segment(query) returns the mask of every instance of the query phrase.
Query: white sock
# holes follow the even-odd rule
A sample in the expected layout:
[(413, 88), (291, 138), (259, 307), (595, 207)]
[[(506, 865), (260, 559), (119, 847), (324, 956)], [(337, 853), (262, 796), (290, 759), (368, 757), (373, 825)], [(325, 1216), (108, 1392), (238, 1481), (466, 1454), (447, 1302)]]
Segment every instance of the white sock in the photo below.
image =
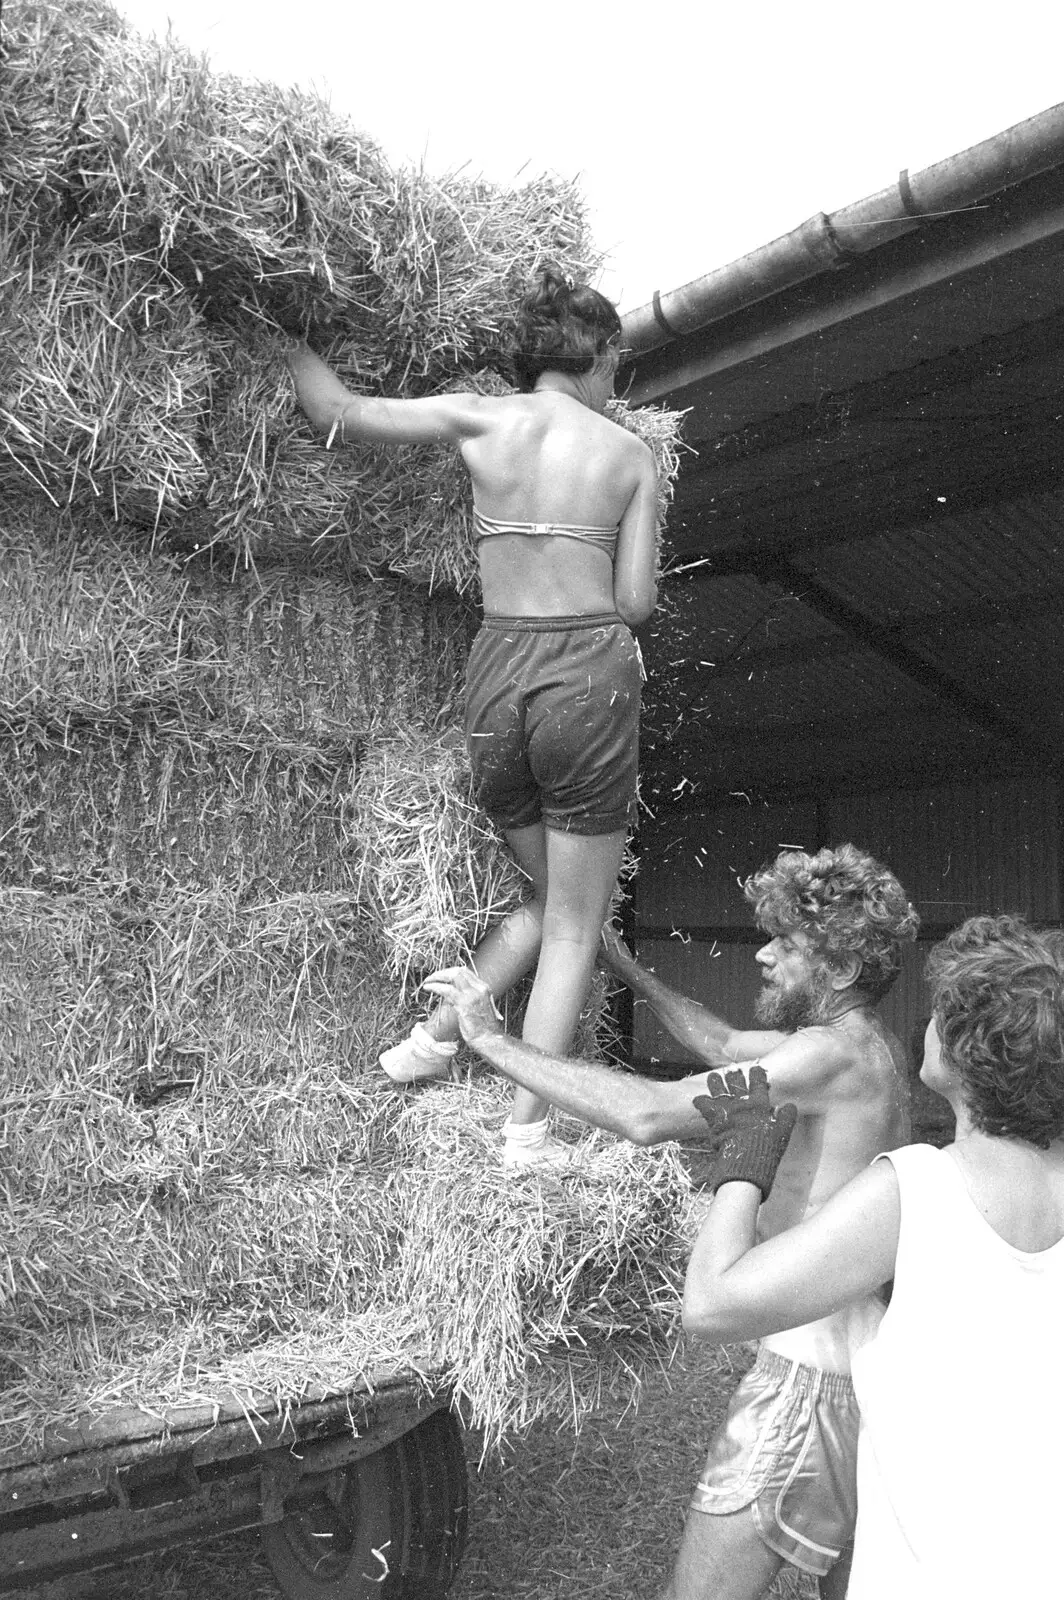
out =
[(504, 1125), (503, 1167), (509, 1169), (543, 1166), (563, 1166), (572, 1159), (572, 1148), (551, 1138), (548, 1131), (549, 1119), (545, 1117), (539, 1121), (527, 1124), (515, 1124), (509, 1121)]

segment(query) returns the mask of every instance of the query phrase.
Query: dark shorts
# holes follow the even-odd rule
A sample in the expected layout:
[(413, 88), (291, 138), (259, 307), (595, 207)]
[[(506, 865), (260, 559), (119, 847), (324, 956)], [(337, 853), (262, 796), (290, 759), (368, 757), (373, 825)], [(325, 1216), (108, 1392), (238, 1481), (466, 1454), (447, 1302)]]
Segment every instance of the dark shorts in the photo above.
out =
[(691, 1510), (712, 1515), (732, 1514), (749, 1507), (759, 1535), (768, 1547), (801, 1570), (820, 1576), (828, 1572), (853, 1535), (856, 1519), (856, 1465), (859, 1413), (850, 1376), (798, 1364), (761, 1347), (754, 1366), (736, 1389), (725, 1423), (711, 1445), (706, 1466), (691, 1503)]
[(632, 817), (636, 794), (642, 668), (637, 644), (621, 618), (609, 613), (589, 616), (540, 618), (486, 617), (471, 650), (467, 671), (465, 732), (478, 802), (500, 829), (522, 828), (542, 821), (547, 827), (591, 836), (625, 829)]

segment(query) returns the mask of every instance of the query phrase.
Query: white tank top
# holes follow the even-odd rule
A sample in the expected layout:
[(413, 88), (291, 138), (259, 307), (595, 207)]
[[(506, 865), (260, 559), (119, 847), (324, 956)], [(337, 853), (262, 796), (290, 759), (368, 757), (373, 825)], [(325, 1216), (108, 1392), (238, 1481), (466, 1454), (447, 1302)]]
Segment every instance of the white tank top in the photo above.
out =
[(901, 1217), (896, 1273), (891, 1304), (872, 1338), (852, 1356), (852, 1376), (862, 1418), (859, 1449), (857, 1542), (848, 1600), (1044, 1600), (1064, 1592), (1064, 1241), (1032, 1254), (1009, 1245), (988, 1225), (969, 1195), (960, 1170), (947, 1153), (920, 1144), (889, 1153), (900, 1187)]

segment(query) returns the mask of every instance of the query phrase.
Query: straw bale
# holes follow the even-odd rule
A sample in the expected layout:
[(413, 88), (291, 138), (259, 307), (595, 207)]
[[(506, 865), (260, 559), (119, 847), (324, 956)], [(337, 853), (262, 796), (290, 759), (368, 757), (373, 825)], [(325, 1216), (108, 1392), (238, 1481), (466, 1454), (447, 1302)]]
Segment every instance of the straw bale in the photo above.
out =
[(373, 308), (379, 210), (387, 192), (388, 174), (378, 147), (314, 94), (212, 72), (205, 57), (195, 55), (171, 37), (145, 38), (129, 30), (109, 40), (97, 78), (87, 86), (79, 138), (79, 166), (91, 198), (83, 207), (83, 219), (97, 238), (125, 238), (181, 279), (214, 320), (259, 318), (264, 305), (284, 322), (341, 315), (352, 330), (367, 323)]
[(320, 564), (343, 554), (348, 546), (347, 514), (365, 478), (354, 462), (316, 449), (305, 431), (294, 427), (292, 383), (280, 342), (258, 334), (243, 342), (214, 332), (208, 345), (214, 382), (212, 410), (204, 443), (210, 472), (202, 500), (169, 530), (170, 542), (185, 550), (237, 550), (246, 567), (270, 559), (302, 557)]
[(442, 595), (432, 599), (408, 584), (271, 566), (252, 573), (219, 571), (205, 558), (182, 562), (109, 536), (76, 531), (72, 520), (32, 503), (0, 524), (0, 729), (13, 734), (29, 729), (43, 739), (89, 723), (127, 729), (149, 709), (156, 720), (178, 716), (191, 737), (202, 725), (217, 742), (234, 730), (242, 740), (309, 742), (361, 741), (382, 725), (439, 725), (458, 715), (465, 659), (476, 620), (469, 606)]
[(48, 1328), (26, 1324), (9, 1332), (9, 1342), (0, 1357), (0, 1466), (18, 1463), (41, 1448), (46, 1428), (82, 1423), (132, 1406), (158, 1417), (164, 1408), (229, 1402), (235, 1394), (251, 1415), (284, 1408), (307, 1396), (340, 1395), (399, 1374), (421, 1384), (426, 1391), (440, 1389), (440, 1377), (427, 1369), (412, 1342), (401, 1308), (372, 1306), (340, 1316), (303, 1306), (294, 1318), (249, 1295), (248, 1301), (117, 1319), (89, 1316)]
[(207, 1192), (187, 1200), (162, 1190), (141, 1195), (92, 1185), (60, 1206), (15, 1203), (9, 1215), (9, 1265), (6, 1313), (18, 1324), (40, 1318), (53, 1327), (94, 1317), (97, 1325), (199, 1314), (208, 1317), (241, 1308), (248, 1319), (241, 1346), (256, 1343), (256, 1317), (266, 1318), (271, 1333), (297, 1328), (306, 1307), (340, 1316), (371, 1301), (392, 1265), (399, 1238), (400, 1212), (386, 1175), (336, 1163), (328, 1172), (218, 1178)]
[(637, 1387), (641, 1370), (659, 1360), (673, 1328), (685, 1245), (679, 1225), (688, 1183), (673, 1151), (645, 1152), (595, 1133), (580, 1139), (577, 1165), (563, 1178), (512, 1177), (499, 1169), (494, 1146), (509, 1092), (487, 1079), (406, 1096), (385, 1162), (219, 1180), (193, 1200), (100, 1185), (63, 1207), (12, 1203), (7, 1267), (8, 1313), (7, 1379), (0, 1400), (0, 1449), (12, 1447), (47, 1424), (122, 1403), (151, 1407), (213, 1399), (236, 1385), (253, 1405), (269, 1394), (281, 1404), (315, 1386), (337, 1391), (383, 1366), (453, 1384), (469, 1419), (493, 1443), (548, 1413), (575, 1425), (603, 1394)]
[(175, 562), (132, 550), (111, 538), (89, 542), (75, 534), (65, 522), (35, 509), (5, 519), (0, 529), (0, 730), (11, 735), (27, 728), (58, 729), (85, 722), (128, 723), (144, 705), (193, 707), (202, 700), (211, 678), (210, 664), (190, 651), (196, 619), (187, 581)]
[(0, 890), (0, 1147), (11, 1193), (59, 1201), (101, 1183), (137, 1195), (193, 1196), (223, 1176), (307, 1172), (378, 1156), (397, 1108), (384, 1080), (369, 1070), (381, 1047), (400, 1028), (401, 1008), (396, 987), (381, 978), (371, 934), (343, 896), (300, 896), (243, 908), (222, 891), (211, 896), (92, 893), (57, 896), (29, 890)]
[(0, 195), (5, 198), (0, 230), (23, 242), (37, 242), (66, 227), (75, 215), (80, 186), (75, 155), (85, 90), (97, 80), (108, 40), (122, 35), (125, 27), (112, 5), (86, 0), (70, 5), (9, 0), (4, 12), (3, 54), (0, 58)]
[(462, 959), (484, 934), (491, 920), (519, 904), (524, 876), (472, 798), (468, 760), (456, 729), (435, 737), (414, 731), (376, 740), (360, 766), (352, 801), (352, 824), (361, 842), (359, 897), (380, 928), (390, 970), (405, 985), (428, 970)]
[[(205, 446), (210, 476), (203, 499), (165, 529), (166, 542), (177, 549), (232, 554), (238, 566), (256, 568), (276, 562), (328, 571), (345, 569), (361, 576), (398, 575), (422, 586), (470, 594), (477, 586), (477, 563), (471, 535), (471, 493), (468, 476), (454, 447), (386, 447), (357, 444), (327, 450), (297, 407), (282, 344), (274, 338), (258, 337), (243, 343), (217, 336), (211, 340), (214, 400)], [(496, 394), (510, 392), (495, 374), (483, 372), (450, 386)], [(344, 374), (347, 345), (340, 345), (336, 370)]]
[(99, 249), (75, 238), (49, 264), (35, 268), (31, 258), (12, 261), (0, 317), (5, 353), (0, 378), (0, 488), (29, 481), (55, 505), (102, 501), (116, 518), (149, 528), (191, 506), (204, 493), (208, 478), (198, 439), (209, 414), (211, 377), (199, 314), (177, 281), (123, 251)]
[(215, 691), (219, 709), (231, 725), (282, 738), (366, 740), (397, 727), (434, 727), (451, 724), (460, 713), (465, 662), (476, 619), (468, 606), (442, 595), (433, 598), (403, 582), (354, 580), (287, 568), (264, 568), (226, 580), (195, 565), (190, 570), (206, 641), (200, 646), (216, 665)]
[(191, 1202), (125, 1192), (84, 1191), (62, 1207), (12, 1205), (4, 1255), (6, 1348), (0, 1360), (0, 1451), (38, 1442), (45, 1427), (124, 1403), (158, 1407), (218, 1400), (232, 1386), (289, 1401), (317, 1383), (339, 1391), (390, 1364), (418, 1371), (417, 1353), (410, 1347), (401, 1353), (403, 1311), (372, 1304), (389, 1277), (400, 1225), (395, 1189), (388, 1173), (335, 1164), (325, 1172), (221, 1180)]
[[(341, 325), (360, 345), (360, 372), (377, 382), (438, 381), (479, 364), (501, 347), (516, 280), (548, 255), (584, 276), (597, 265), (586, 232), (583, 202), (574, 184), (547, 177), (509, 190), (458, 174), (436, 179), (418, 170), (391, 171), (376, 145), (314, 94), (212, 73), (207, 63), (170, 38), (146, 39), (132, 31), (92, 0), (51, 7), (14, 0), (22, 71), (43, 82), (35, 103), (37, 124), (56, 123), (47, 130), (65, 158), (37, 164), (46, 177), (76, 173), (75, 203), (82, 229), (96, 239), (121, 239), (180, 277), (215, 319), (278, 319), (305, 327)], [(68, 49), (62, 57), (68, 94), (81, 90), (75, 129), (46, 93), (50, 56), (33, 18), (44, 17), (44, 35), (68, 38), (79, 22), (96, 29), (98, 47), (82, 61)]]
[(306, 744), (189, 736), (179, 728), (144, 722), (130, 731), (76, 733), (65, 745), (46, 746), (27, 738), (13, 741), (0, 768), (0, 868), (8, 881), (42, 888), (143, 882), (191, 888), (227, 887), (240, 899), (303, 891), (352, 893), (358, 877), (358, 841), (347, 825), (357, 752), (345, 742)]
[[(559, 1130), (577, 1143), (576, 1164), (562, 1176), (514, 1178), (501, 1170), (495, 1153), (499, 1127), (508, 1111), (509, 1091), (492, 1079), (476, 1078), (469, 1087), (442, 1085), (410, 1098), (395, 1133), (408, 1202), (395, 1296), (420, 1323), (422, 1347), (436, 1350), (474, 1421), (494, 1436), (528, 1427), (545, 1409), (577, 1421), (594, 1391), (596, 1358), (610, 1365), (610, 1342), (621, 1338), (632, 1369), (664, 1342), (674, 1323), (686, 1249), (681, 1222), (690, 1184), (673, 1146), (646, 1151), (563, 1118)], [(543, 1365), (563, 1350), (567, 1353), (561, 1383)]]
[(396, 392), (428, 392), (463, 374), (506, 364), (517, 304), (528, 282), (545, 262), (562, 263), (575, 277), (591, 278), (601, 265), (589, 242), (582, 199), (574, 182), (550, 175), (507, 189), (460, 172), (437, 177), (420, 168), (404, 167), (390, 174), (391, 186), (384, 208), (379, 261), (382, 322), (389, 336), (385, 383)]
[[(375, 576), (391, 572), (432, 587), (442, 585), (464, 594), (475, 586), (476, 564), (471, 540), (469, 479), (454, 448), (385, 448), (359, 444), (327, 450), (298, 410), (282, 342), (262, 335), (241, 343), (218, 335), (211, 342), (215, 397), (206, 444), (211, 477), (203, 501), (167, 531), (168, 542), (183, 549), (232, 552), (243, 566), (275, 562)], [(488, 373), (463, 383), (482, 392), (505, 392), (505, 385)], [(343, 344), (336, 370), (345, 372)]]

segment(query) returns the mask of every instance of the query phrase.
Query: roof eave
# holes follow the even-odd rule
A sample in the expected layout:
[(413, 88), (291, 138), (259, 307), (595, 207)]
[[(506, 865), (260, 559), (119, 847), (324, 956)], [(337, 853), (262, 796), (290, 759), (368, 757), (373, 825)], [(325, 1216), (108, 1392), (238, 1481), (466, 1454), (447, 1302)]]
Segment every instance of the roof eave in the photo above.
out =
[(751, 305), (840, 266), (902, 236), (973, 205), (1013, 185), (1064, 164), (1064, 106), (1064, 101), (916, 174), (901, 172), (895, 185), (830, 214), (819, 213), (785, 235), (672, 291), (655, 293), (651, 301), (622, 317), (624, 342), (635, 358), (659, 349)]

